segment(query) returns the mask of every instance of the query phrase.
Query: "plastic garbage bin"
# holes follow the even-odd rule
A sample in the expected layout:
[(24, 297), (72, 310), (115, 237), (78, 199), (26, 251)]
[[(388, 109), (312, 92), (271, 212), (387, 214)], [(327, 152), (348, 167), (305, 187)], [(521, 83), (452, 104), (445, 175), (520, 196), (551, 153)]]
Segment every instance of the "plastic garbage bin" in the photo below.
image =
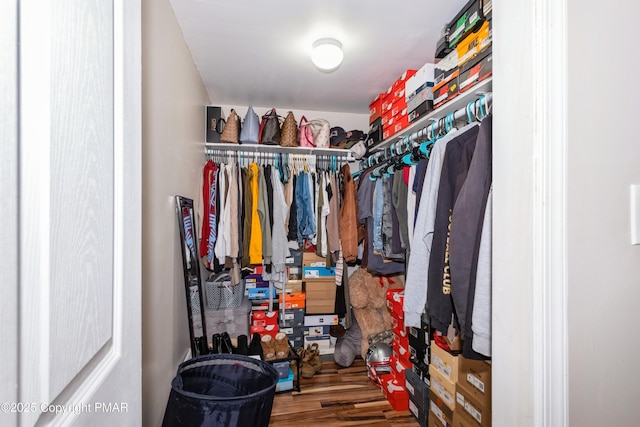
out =
[(179, 367), (173, 382), (163, 421), (163, 427), (183, 426), (196, 427), (223, 426), (227, 427), (268, 426), (278, 379), (278, 373), (274, 367), (263, 361), (242, 355), (222, 354), (212, 354), (197, 357), (183, 363)]

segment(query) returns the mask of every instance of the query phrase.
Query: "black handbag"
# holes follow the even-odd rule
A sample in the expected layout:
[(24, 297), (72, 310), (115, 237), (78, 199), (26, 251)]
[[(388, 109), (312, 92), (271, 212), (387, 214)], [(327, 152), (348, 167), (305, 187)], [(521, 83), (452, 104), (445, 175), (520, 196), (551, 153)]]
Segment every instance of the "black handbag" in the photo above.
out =
[(280, 119), (276, 112), (275, 108), (272, 108), (269, 112), (262, 117), (260, 129), (260, 144), (273, 145), (279, 145), (281, 140), (281, 130)]

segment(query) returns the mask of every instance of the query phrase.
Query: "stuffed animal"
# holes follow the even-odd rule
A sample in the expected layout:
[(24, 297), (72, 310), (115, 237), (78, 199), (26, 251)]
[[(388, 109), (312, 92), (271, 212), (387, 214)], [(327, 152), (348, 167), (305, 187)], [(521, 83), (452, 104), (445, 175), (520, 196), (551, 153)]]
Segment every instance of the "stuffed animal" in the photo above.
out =
[(371, 334), (375, 334), (392, 328), (390, 313), (386, 305), (386, 293), (387, 289), (400, 289), (404, 288), (404, 281), (402, 275), (387, 276), (375, 276), (365, 269), (359, 267), (349, 278), (349, 292), (350, 302), (353, 308), (353, 312), (361, 331), (361, 344), (360, 349), (363, 360), (366, 356), (366, 353), (369, 347), (368, 338)]

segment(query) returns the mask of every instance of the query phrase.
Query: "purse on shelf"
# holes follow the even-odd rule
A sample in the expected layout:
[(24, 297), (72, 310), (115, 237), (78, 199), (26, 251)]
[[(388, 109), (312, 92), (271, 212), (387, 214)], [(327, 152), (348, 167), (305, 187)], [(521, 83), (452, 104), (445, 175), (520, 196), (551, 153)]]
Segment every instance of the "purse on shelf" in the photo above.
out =
[(280, 146), (287, 147), (294, 147), (298, 146), (297, 133), (298, 132), (297, 125), (293, 112), (289, 111), (282, 125), (281, 130), (281, 135)]
[(240, 120), (237, 114), (233, 108), (228, 117), (220, 138), (220, 141), (224, 143), (233, 143), (237, 144), (239, 142), (238, 139), (240, 132)]
[(315, 147), (315, 143), (313, 139), (313, 131), (312, 126), (307, 120), (305, 116), (302, 116), (300, 122), (298, 133), (298, 143), (300, 147)]
[(250, 105), (245, 116), (240, 135), (239, 139), (241, 144), (258, 144), (259, 140), (259, 136), (260, 124), (259, 119), (257, 115), (253, 109)]
[(259, 143), (269, 145), (279, 145), (281, 140), (281, 134), (280, 119), (276, 112), (276, 108), (272, 108), (269, 112), (262, 117), (260, 128), (260, 139)]
[(327, 120), (323, 119), (314, 119), (309, 122), (311, 124), (313, 132), (313, 140), (316, 148), (328, 148), (330, 145), (330, 124)]

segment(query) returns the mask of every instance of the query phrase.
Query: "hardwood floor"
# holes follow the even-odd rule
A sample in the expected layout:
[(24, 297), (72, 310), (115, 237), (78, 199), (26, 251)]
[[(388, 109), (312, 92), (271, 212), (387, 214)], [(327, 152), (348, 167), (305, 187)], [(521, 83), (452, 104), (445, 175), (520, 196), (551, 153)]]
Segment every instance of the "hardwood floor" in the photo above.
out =
[(350, 426), (393, 426), (420, 427), (409, 411), (395, 411), (386, 400), (383, 392), (372, 384), (367, 377), (366, 366), (363, 360), (358, 358), (351, 367), (343, 368), (331, 360), (323, 362), (323, 369), (311, 379), (301, 379), (301, 392), (287, 392), (276, 394), (269, 426), (276, 427), (289, 427), (320, 426), (327, 427)]

